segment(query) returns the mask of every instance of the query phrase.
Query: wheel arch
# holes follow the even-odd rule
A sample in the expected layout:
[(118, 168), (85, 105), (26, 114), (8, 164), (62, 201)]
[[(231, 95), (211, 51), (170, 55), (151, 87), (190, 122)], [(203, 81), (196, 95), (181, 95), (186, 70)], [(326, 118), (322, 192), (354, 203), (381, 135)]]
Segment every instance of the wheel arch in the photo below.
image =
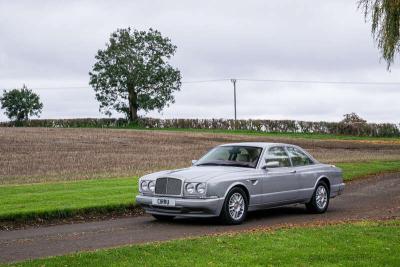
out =
[(327, 184), (329, 191), (331, 191), (331, 183), (328, 177), (326, 176), (322, 176), (318, 178), (314, 186), (314, 191), (319, 182), (323, 181), (324, 182)]
[(244, 184), (240, 182), (236, 182), (236, 183), (231, 184), (226, 191), (224, 195), (224, 198), (226, 198), (226, 197), (230, 191), (231, 190), (236, 187), (240, 188), (245, 192), (248, 203), (250, 202), (250, 194), (248, 189), (245, 184)]

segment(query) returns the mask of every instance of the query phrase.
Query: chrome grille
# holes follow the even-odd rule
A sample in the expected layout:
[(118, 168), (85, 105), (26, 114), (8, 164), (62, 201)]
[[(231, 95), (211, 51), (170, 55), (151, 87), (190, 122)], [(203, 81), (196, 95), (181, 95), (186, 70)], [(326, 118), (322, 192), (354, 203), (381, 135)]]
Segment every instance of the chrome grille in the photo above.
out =
[(180, 179), (170, 178), (158, 178), (156, 181), (155, 189), (155, 193), (161, 195), (181, 195), (182, 182)]

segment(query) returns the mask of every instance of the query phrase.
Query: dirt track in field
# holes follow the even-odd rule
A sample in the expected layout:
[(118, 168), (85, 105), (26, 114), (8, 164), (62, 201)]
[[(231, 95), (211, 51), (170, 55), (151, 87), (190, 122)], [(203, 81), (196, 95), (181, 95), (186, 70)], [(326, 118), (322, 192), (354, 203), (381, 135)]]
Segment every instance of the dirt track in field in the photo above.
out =
[(328, 211), (324, 214), (307, 214), (303, 205), (298, 205), (272, 209), (258, 212), (250, 213), (246, 222), (239, 226), (226, 226), (220, 225), (211, 220), (187, 219), (177, 219), (172, 222), (166, 223), (155, 221), (151, 216), (143, 216), (85, 223), (52, 226), (11, 231), (0, 231), (0, 262), (9, 262), (64, 254), (72, 252), (154, 241), (159, 241), (210, 234), (270, 227), (278, 227), (284, 225), (298, 225), (314, 223), (332, 222), (346, 220), (377, 219), (400, 219), (400, 173), (383, 175), (364, 180), (359, 180), (348, 184), (343, 195), (331, 200)]
[(131, 176), (140, 175), (158, 170), (176, 168), (188, 166), (191, 160), (198, 158), (215, 145), (230, 142), (257, 141), (294, 143), (308, 149), (319, 161), (331, 163), (357, 161), (380, 160), (400, 160), (400, 143), (386, 142), (319, 140), (277, 138), (268, 137), (190, 132), (154, 131), (136, 130), (102, 129), (66, 129), (44, 128), (0, 128), (0, 184), (9, 184), (93, 178)]

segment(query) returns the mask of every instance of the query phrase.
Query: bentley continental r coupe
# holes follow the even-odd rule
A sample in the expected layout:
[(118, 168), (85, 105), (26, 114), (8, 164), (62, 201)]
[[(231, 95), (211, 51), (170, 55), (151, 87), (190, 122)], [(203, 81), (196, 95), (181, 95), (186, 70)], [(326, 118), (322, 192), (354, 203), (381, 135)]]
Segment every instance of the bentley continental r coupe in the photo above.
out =
[(288, 144), (272, 143), (257, 143), (242, 143), (226, 144), (215, 147), (197, 161), (193, 161), (191, 167), (182, 169), (163, 171), (144, 176), (139, 179), (139, 189), (140, 193), (135, 200), (149, 213), (159, 220), (169, 220), (175, 217), (217, 217), (226, 224), (240, 224), (245, 220), (247, 212), (262, 209), (296, 203), (304, 203), (308, 211), (315, 213), (322, 213), (327, 210), (330, 198), (335, 197), (343, 192), (344, 186), (341, 170), (333, 165), (320, 163), (307, 152), (298, 146)]

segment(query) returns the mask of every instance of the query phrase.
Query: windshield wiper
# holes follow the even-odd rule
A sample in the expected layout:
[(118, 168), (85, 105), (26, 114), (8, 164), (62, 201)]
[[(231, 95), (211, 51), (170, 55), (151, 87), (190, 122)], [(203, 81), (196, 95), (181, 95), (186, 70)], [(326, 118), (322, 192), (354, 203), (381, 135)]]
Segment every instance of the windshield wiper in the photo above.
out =
[(226, 164), (226, 166), (243, 167), (252, 168), (254, 168), (250, 165), (246, 164), (235, 163), (231, 163), (233, 164)]
[(226, 164), (217, 163), (214, 163), (208, 162), (210, 163), (206, 163), (196, 164), (196, 166), (221, 166)]
[(254, 168), (251, 165), (243, 163), (231, 162), (223, 162), (219, 163), (213, 162), (208, 162), (199, 164), (195, 165), (197, 166), (226, 166), (241, 167)]

